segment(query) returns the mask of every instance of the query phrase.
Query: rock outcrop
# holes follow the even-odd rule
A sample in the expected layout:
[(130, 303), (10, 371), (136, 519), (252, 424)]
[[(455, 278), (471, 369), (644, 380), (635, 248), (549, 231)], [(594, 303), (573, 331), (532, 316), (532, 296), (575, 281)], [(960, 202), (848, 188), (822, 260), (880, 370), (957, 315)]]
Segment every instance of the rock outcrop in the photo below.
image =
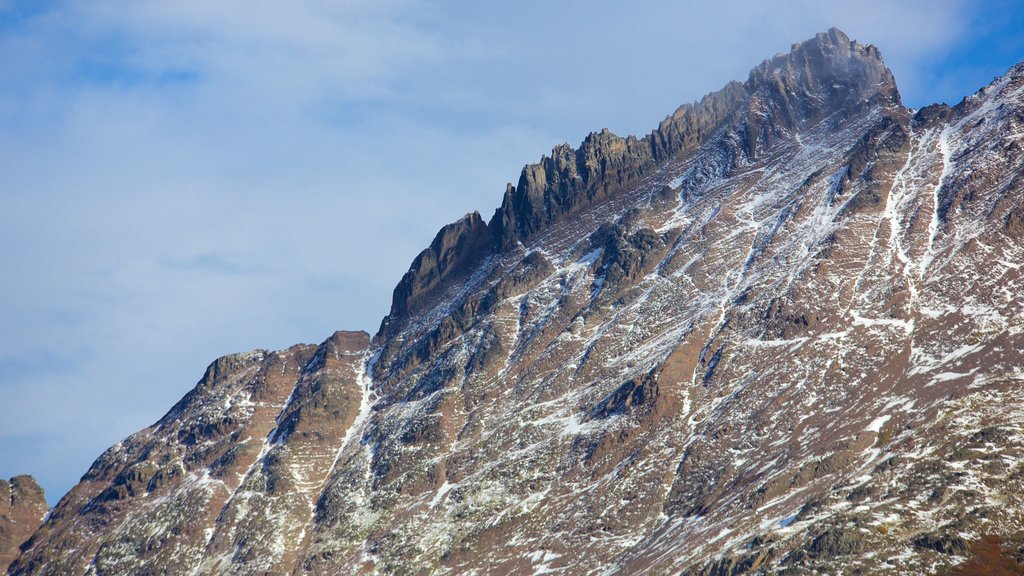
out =
[(0, 480), (0, 571), (6, 570), (7, 566), (19, 556), (21, 546), (41, 525), (48, 509), (43, 491), (31, 476), (22, 475), (6, 480)]

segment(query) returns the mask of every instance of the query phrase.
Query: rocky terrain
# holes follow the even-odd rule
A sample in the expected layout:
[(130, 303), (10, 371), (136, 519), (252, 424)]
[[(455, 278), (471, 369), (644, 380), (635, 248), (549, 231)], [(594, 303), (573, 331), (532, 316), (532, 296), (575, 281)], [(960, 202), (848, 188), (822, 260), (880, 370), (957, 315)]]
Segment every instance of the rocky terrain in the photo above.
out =
[(21, 546), (41, 525), (48, 508), (43, 492), (31, 476), (17, 476), (8, 480), (0, 480), (0, 570), (5, 570), (11, 562), (19, 556)]
[(212, 363), (197, 386), (155, 424), (105, 451), (23, 547), (8, 573), (21, 574), (1024, 574), (1024, 107), (1024, 64), (956, 105), (907, 110), (879, 52), (832, 29), (756, 66), (748, 78), (676, 111), (643, 139), (594, 132), (576, 149), (561, 144), (507, 187), (501, 206), (487, 222), (476, 212), (442, 229), (396, 287), (392, 307), (376, 335), (340, 331), (321, 344), (227, 356)]

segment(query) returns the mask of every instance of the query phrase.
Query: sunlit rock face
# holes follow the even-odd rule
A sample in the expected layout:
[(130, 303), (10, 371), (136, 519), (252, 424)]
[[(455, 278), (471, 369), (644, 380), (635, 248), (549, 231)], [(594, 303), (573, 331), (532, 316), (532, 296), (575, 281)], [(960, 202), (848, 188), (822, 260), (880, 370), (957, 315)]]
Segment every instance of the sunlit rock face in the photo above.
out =
[(878, 51), (831, 29), (758, 66), (747, 79), (681, 108), (644, 139), (595, 132), (576, 150), (563, 145), (524, 172), (489, 222), (474, 213), (442, 230), (395, 289), (395, 302), (378, 335), (339, 332), (322, 344), (224, 357), (212, 364), (198, 386), (157, 423), (108, 449), (50, 515), (11, 567), (11, 574), (748, 574), (924, 574), (1021, 573), (1024, 565), (1024, 169), (1024, 65), (953, 107), (905, 108)]

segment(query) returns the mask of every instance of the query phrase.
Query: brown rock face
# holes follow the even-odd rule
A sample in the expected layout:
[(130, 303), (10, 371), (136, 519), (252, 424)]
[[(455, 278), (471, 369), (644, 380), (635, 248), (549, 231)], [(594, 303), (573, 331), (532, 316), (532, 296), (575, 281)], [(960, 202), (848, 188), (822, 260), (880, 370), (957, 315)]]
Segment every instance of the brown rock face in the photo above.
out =
[(376, 336), (339, 332), (320, 345), (224, 357), (160, 422), (109, 449), (56, 508), (11, 566), (10, 574), (700, 574), (917, 574), (1016, 573), (1024, 546), (1024, 249), (1020, 232), (1024, 202), (1024, 63), (957, 106), (906, 110), (878, 52), (832, 29), (757, 67), (749, 77), (676, 112), (644, 139), (592, 133), (577, 150), (562, 145), (523, 173), (488, 224), (474, 213), (442, 230), (397, 287), (391, 313)]
[(476, 211), (457, 222), (446, 226), (439, 232), (429, 247), (419, 254), (394, 291), (391, 314), (382, 322), (381, 333), (396, 333), (400, 326), (390, 324), (405, 318), (423, 307), (434, 290), (443, 282), (452, 283), (452, 279), (478, 263), (491, 250), (490, 239), (487, 225)]
[(31, 476), (22, 475), (13, 477), (9, 480), (0, 480), (0, 571), (6, 570), (7, 566), (20, 555), (20, 546), (39, 528), (48, 509), (43, 491)]

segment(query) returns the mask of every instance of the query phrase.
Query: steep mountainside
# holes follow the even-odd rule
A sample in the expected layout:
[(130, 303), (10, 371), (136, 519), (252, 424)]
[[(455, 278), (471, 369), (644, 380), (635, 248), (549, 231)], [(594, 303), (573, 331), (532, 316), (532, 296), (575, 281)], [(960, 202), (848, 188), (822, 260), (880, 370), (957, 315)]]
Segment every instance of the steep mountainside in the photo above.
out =
[(879, 53), (833, 29), (759, 65), (746, 80), (680, 108), (643, 139), (594, 132), (576, 150), (564, 145), (525, 169), (489, 222), (474, 213), (442, 229), (396, 287), (392, 308), (376, 336), (339, 332), (322, 344), (217, 359), (197, 386), (159, 422), (108, 449), (50, 515), (9, 570), (11, 574), (535, 574), (821, 574), (1024, 574), (1024, 190), (1024, 64), (954, 107), (907, 110)]

